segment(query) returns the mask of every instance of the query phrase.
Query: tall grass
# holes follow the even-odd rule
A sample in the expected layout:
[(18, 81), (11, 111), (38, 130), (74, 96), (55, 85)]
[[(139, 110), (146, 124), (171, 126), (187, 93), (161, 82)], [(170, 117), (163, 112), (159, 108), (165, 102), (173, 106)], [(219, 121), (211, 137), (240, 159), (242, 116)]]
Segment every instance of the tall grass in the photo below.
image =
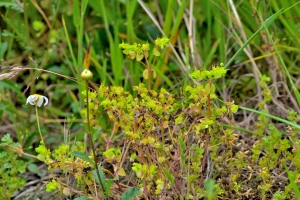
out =
[[(118, 45), (123, 40), (130, 43), (155, 39), (155, 35), (164, 35), (170, 38), (171, 46), (166, 51), (162, 59), (156, 61), (154, 68), (159, 75), (154, 84), (154, 89), (163, 85), (175, 89), (177, 83), (188, 78), (187, 74), (197, 68), (204, 69), (208, 68), (215, 63), (224, 62), (226, 68), (230, 70), (232, 76), (218, 84), (222, 92), (233, 91), (243, 88), (243, 78), (236, 81), (234, 77), (241, 73), (251, 73), (256, 70), (261, 74), (269, 74), (268, 68), (264, 66), (269, 58), (278, 66), (276, 74), (281, 74), (289, 89), (295, 95), (297, 104), (299, 109), (300, 96), (298, 91), (299, 87), (295, 83), (299, 74), (297, 67), (299, 40), (297, 28), (298, 5), (284, 1), (274, 1), (268, 6), (267, 1), (253, 2), (244, 1), (232, 6), (229, 1), (202, 1), (198, 0), (177, 2), (173, 0), (167, 1), (156, 1), (147, 4), (142, 1), (127, 1), (123, 3), (119, 1), (112, 1), (108, 3), (101, 1), (82, 1), (74, 0), (72, 4), (60, 1), (55, 4), (50, 2), (48, 7), (27, 1), (28, 6), (22, 7), (14, 3), (2, 2), (0, 6), (5, 9), (1, 12), (3, 28), (1, 39), (1, 53), (9, 63), (21, 62), (29, 56), (35, 60), (41, 68), (49, 68), (55, 63), (66, 64), (76, 78), (82, 69), (83, 55), (90, 39), (94, 38), (92, 50), (92, 68), (96, 70), (95, 80), (99, 83), (118, 85), (124, 84), (127, 88), (138, 83), (142, 77), (142, 66), (137, 62), (126, 62)], [(34, 35), (40, 30), (33, 30), (33, 24), (27, 22), (38, 21), (50, 21), (40, 33), (48, 40), (40, 40), (41, 36)], [(28, 84), (39, 74), (31, 70), (29, 78), (19, 76), (25, 79), (23, 83)], [(58, 37), (54, 43), (50, 42), (51, 36), (50, 31), (58, 32)], [(245, 87), (246, 91), (257, 92), (258, 87)], [(266, 40), (272, 43), (272, 49), (267, 51), (264, 45), (270, 49), (270, 44), (265, 44)], [(54, 55), (51, 51), (62, 51), (62, 55)], [(36, 84), (32, 84), (30, 93), (34, 93)], [(82, 84), (78, 84), (80, 94), (83, 89)], [(69, 11), (58, 18), (64, 9)], [(19, 54), (24, 55), (16, 59), (12, 59)], [(242, 101), (237, 97), (233, 96), (230, 98)], [(240, 25), (237, 20), (238, 16), (241, 23)], [(276, 53), (280, 63), (277, 63)], [(263, 66), (258, 70), (257, 65)], [(10, 19), (14, 15), (14, 22)], [(263, 38), (266, 32), (267, 38)], [(256, 82), (260, 77), (256, 77)], [(51, 5), (54, 9), (50, 9)]]

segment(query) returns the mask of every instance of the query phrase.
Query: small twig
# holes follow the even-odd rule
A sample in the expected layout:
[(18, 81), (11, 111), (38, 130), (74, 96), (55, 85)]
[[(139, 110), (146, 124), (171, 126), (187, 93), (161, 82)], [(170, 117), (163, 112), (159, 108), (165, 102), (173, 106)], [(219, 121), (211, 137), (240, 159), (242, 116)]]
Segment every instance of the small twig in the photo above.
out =
[(6, 147), (10, 150), (15, 152), (19, 154), (20, 157), (20, 155), (30, 157), (36, 159), (38, 159), (36, 156), (23, 152), (23, 149), (19, 148), (21, 149), (17, 148), (15, 148), (8, 145)]

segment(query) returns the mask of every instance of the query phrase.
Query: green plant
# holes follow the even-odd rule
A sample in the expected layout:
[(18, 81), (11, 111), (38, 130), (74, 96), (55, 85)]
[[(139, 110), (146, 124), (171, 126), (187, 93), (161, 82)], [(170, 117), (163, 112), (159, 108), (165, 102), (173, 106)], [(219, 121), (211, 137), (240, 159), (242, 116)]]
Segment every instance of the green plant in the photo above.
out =
[[(45, 189), (76, 199), (108, 199), (112, 197), (124, 199), (141, 198), (207, 199), (226, 198), (294, 199), (299, 197), (299, 101), (298, 82), (299, 41), (297, 23), (300, 4), (282, 0), (270, 2), (264, 1), (244, 1), (237, 3), (230, 1), (144, 1), (140, 0), (114, 1), (107, 3), (103, 1), (25, 1), (18, 4), (12, 0), (0, 2), (1, 14), (0, 58), (8, 61), (0, 66), (0, 106), (1, 130), (15, 128), (7, 130), (20, 145), (2, 144), (5, 155), (31, 156), (29, 170), (34, 173), (39, 172), (31, 166), (47, 163), (50, 175), (53, 169), (60, 168), (63, 174), (50, 180)], [(31, 107), (27, 109), (19, 106), (26, 101), (24, 95), (30, 87), (30, 95), (42, 91), (51, 100), (51, 106), (35, 112), (37, 118), (33, 117)], [(29, 66), (12, 65), (16, 63), (27, 63), (30, 59)], [(134, 61), (123, 58), (122, 51), (128, 57)], [(35, 100), (39, 101), (39, 96), (34, 96)], [(37, 157), (41, 162), (35, 164)], [(89, 61), (94, 68), (89, 68)]]
[[(114, 183), (119, 189), (119, 193), (123, 191), (120, 181), (120, 177), (126, 177), (126, 170), (123, 166), (130, 163), (126, 160), (127, 152), (131, 152), (132, 171), (135, 172), (138, 183), (140, 189), (134, 188), (126, 191), (120, 198), (131, 198), (143, 191), (143, 196), (147, 198), (153, 195), (160, 197), (164, 196), (168, 192), (175, 191), (174, 197), (200, 197), (203, 191), (201, 187), (204, 183), (205, 170), (210, 138), (219, 128), (217, 118), (226, 115), (236, 112), (238, 107), (232, 103), (219, 108), (213, 103), (216, 98), (214, 80), (225, 75), (226, 71), (222, 65), (213, 67), (212, 70), (196, 71), (190, 75), (200, 84), (184, 87), (184, 93), (178, 97), (174, 94), (168, 92), (163, 87), (159, 91), (151, 90), (151, 80), (152, 64), (147, 61), (149, 48), (149, 44), (142, 45), (138, 44), (130, 45), (123, 43), (119, 46), (124, 49), (124, 53), (131, 58), (135, 58), (145, 66), (144, 77), (147, 82), (148, 88), (142, 83), (132, 88), (137, 94), (136, 98), (123, 88), (115, 86), (109, 87), (101, 85), (98, 92), (89, 92), (88, 81), (92, 78), (92, 74), (89, 70), (90, 51), (88, 49), (84, 64), (85, 68), (81, 76), (86, 82), (86, 90), (83, 94), (87, 107), (81, 112), (86, 119), (87, 131), (92, 148), (92, 154), (87, 156), (84, 152), (84, 147), (82, 143), (77, 142), (73, 145), (62, 144), (52, 153), (46, 146), (41, 133), (38, 115), (37, 116), (38, 127), (42, 141), (36, 150), (38, 159), (47, 164), (49, 169), (61, 168), (64, 174), (70, 174), (75, 177), (78, 190), (69, 185), (66, 179), (54, 178), (46, 185), (46, 191), (50, 192), (56, 190), (65, 195), (69, 195), (74, 192), (82, 196), (89, 196), (97, 199), (101, 196), (108, 197), (112, 195), (111, 187)], [(98, 126), (97, 118), (93, 118), (103, 108), (113, 123), (113, 130), (109, 138), (103, 137), (106, 143), (106, 149), (103, 154), (107, 162), (113, 166), (114, 174), (103, 168), (99, 167), (93, 142), (97, 139), (92, 134), (92, 128)], [(109, 146), (117, 129), (125, 133), (126, 146), (122, 150)], [(158, 38), (155, 42), (155, 46), (151, 52), (159, 58), (160, 54), (158, 47), (163, 48), (168, 44), (168, 38)], [(44, 97), (32, 96), (27, 100), (31, 105), (40, 106)], [(108, 180), (103, 172), (107, 173), (113, 178)], [(216, 194), (221, 194), (223, 190), (219, 189)], [(198, 143), (204, 138), (205, 144)], [(208, 196), (212, 194), (209, 188)], [(184, 98), (184, 102), (177, 101)], [(180, 168), (174, 167), (179, 165)]]
[[(184, 103), (176, 100), (178, 97), (168, 92), (163, 88), (158, 92), (150, 89), (149, 74), (143, 78), (148, 79), (148, 89), (144, 84), (140, 84), (133, 89), (138, 93), (135, 98), (121, 87), (112, 87), (100, 86), (99, 93), (101, 105), (107, 113), (109, 118), (124, 133), (128, 141), (127, 148), (132, 147), (134, 151), (131, 157), (132, 165), (132, 169), (136, 174), (137, 178), (141, 181), (140, 187), (143, 191), (146, 198), (153, 193), (161, 197), (172, 191), (180, 191), (183, 196), (200, 196), (202, 190), (193, 190), (203, 184), (203, 177), (205, 172), (198, 169), (205, 169), (207, 152), (211, 131), (214, 132), (218, 130), (218, 121), (215, 119), (223, 115), (235, 113), (238, 107), (233, 104), (227, 109), (226, 107), (219, 108), (214, 106), (213, 101), (216, 97), (215, 92), (215, 87), (213, 80), (224, 76), (226, 72), (222, 65), (214, 67), (209, 71), (196, 71), (190, 75), (198, 82), (202, 81), (203, 83), (196, 86), (187, 86), (184, 91), (183, 95), (179, 99), (184, 99)], [(125, 49), (123, 52), (131, 58), (137, 58), (137, 61), (141, 61), (147, 53), (139, 53), (142, 46), (138, 44), (130, 45), (122, 43), (121, 47)], [(120, 156), (118, 159), (113, 152), (117, 151), (111, 147), (104, 155), (109, 159), (108, 162), (113, 162), (115, 171), (121, 167), (123, 163)], [(200, 141), (202, 137), (206, 138), (205, 146), (201, 147), (192, 143)], [(174, 166), (180, 163), (181, 176)], [(187, 193), (185, 187), (186, 183), (188, 186), (192, 193)], [(118, 155), (126, 156), (126, 150), (125, 154), (119, 150)], [(189, 177), (187, 183), (184, 178), (185, 176)], [(188, 153), (194, 156), (184, 156)], [(148, 73), (150, 67), (146, 64), (147, 68)], [(156, 54), (156, 49), (154, 48), (153, 53)], [(173, 157), (172, 152), (177, 152)], [(175, 184), (181, 182), (180, 186)], [(153, 180), (157, 180), (154, 185)]]
[(20, 144), (18, 143), (13, 142), (9, 134), (7, 134), (1, 138), (0, 149), (0, 198), (3, 199), (10, 199), (13, 195), (18, 189), (22, 189), (26, 181), (24, 178), (19, 177), (19, 173), (23, 173), (26, 171), (27, 163), (20, 159), (18, 159), (18, 154), (17, 154), (11, 151), (4, 151), (3, 147), (6, 148), (12, 149), (19, 150), (18, 152), (21, 157), (22, 153), (22, 149)]

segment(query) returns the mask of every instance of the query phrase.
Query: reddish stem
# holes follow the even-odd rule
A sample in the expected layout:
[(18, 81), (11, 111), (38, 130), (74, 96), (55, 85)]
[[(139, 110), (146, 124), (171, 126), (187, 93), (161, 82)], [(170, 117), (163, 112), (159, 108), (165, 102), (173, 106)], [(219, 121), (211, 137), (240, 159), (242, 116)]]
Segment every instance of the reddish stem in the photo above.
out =
[[(205, 143), (204, 154), (202, 162), (202, 172), (200, 180), (200, 187), (203, 187), (204, 171), (204, 170), (206, 163), (206, 158), (208, 153), (209, 137), (209, 129), (206, 129), (206, 134)], [(208, 94), (207, 99), (207, 117), (209, 120), (211, 111), (210, 108), (210, 102), (211, 104), (210, 94)], [(211, 88), (212, 82), (212, 81), (211, 79), (209, 83), (209, 84)]]

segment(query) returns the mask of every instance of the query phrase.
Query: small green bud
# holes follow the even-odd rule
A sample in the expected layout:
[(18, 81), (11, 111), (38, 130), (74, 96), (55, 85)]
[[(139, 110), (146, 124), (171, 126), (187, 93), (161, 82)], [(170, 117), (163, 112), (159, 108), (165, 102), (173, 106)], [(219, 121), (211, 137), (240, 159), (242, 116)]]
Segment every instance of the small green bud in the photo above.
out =
[(85, 80), (89, 80), (92, 79), (93, 75), (93, 74), (90, 70), (86, 69), (81, 73), (81, 78)]

